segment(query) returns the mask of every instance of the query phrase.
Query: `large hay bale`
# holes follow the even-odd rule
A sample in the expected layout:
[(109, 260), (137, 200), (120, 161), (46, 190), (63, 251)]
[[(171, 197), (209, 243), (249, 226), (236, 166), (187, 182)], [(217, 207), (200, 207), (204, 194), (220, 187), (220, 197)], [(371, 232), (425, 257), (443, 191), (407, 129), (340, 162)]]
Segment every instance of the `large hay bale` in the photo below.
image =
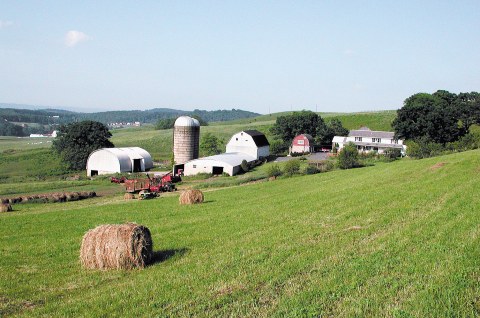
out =
[(131, 200), (135, 198), (134, 195), (135, 194), (129, 193), (125, 193), (124, 195), (124, 199), (127, 200)]
[(186, 190), (180, 194), (179, 201), (180, 204), (194, 204), (201, 203), (204, 201), (204, 197), (203, 193), (199, 190), (198, 190), (192, 189), (194, 190)]
[(89, 231), (84, 235), (80, 251), (80, 259), (83, 266), (90, 269), (123, 269), (144, 268), (151, 261), (153, 245), (149, 228), (133, 223), (117, 225), (101, 225)]
[(0, 212), (9, 212), (13, 210), (11, 205), (8, 203), (3, 203), (1, 204), (0, 205)]

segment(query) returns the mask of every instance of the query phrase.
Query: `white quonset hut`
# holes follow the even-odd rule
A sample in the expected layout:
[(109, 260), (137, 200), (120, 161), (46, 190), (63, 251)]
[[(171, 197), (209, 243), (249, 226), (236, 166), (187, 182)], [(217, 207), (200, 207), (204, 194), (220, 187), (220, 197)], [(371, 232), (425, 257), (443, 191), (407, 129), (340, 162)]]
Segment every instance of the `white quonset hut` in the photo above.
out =
[(244, 160), (249, 163), (268, 156), (269, 154), (269, 142), (263, 133), (255, 130), (247, 130), (235, 134), (230, 140), (226, 147), (227, 153), (216, 155), (189, 161), (184, 165), (184, 175), (195, 175), (199, 173), (211, 173), (216, 175), (224, 173), (233, 176), (241, 171), (241, 164)]
[(87, 161), (87, 176), (91, 176), (105, 174), (109, 174), (127, 172), (142, 172), (153, 168), (153, 163), (151, 155), (144, 149), (137, 147), (129, 147), (127, 148), (101, 148), (91, 153)]

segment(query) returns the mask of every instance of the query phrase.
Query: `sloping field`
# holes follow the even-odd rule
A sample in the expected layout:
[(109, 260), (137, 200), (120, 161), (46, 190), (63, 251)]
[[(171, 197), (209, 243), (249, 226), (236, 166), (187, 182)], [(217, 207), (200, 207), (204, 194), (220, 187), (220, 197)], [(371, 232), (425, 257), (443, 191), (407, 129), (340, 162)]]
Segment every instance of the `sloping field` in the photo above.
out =
[[(164, 197), (149, 201), (107, 201), (103, 198), (62, 204), (16, 205), (17, 212), (0, 214), (0, 316), (56, 316), (181, 317), (185, 316), (292, 317), (315, 316), (340, 317), (477, 317), (480, 313), (480, 150), (419, 161), (407, 160), (360, 169), (334, 172), (206, 192), (206, 203), (195, 206), (178, 206), (178, 196)], [(154, 241), (155, 263), (143, 270), (121, 271), (87, 271), (80, 267), (78, 256), (82, 236), (89, 229), (101, 224), (133, 221), (150, 227)]]

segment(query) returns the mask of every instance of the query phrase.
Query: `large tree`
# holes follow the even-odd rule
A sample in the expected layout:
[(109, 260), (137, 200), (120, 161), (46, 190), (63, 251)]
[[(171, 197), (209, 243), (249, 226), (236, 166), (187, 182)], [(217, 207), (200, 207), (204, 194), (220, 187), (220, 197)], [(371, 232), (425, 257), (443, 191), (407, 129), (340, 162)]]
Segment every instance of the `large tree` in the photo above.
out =
[(420, 93), (416, 94), (406, 99), (402, 108), (397, 111), (397, 117), (394, 121), (393, 126), (397, 138), (401, 138), (414, 140), (422, 138), (426, 138), (431, 141), (444, 144), (448, 142), (455, 141), (468, 132), (469, 125), (463, 125), (461, 121), (463, 112), (458, 106), (458, 96), (445, 91), (438, 91), (434, 94)]
[(281, 138), (284, 142), (289, 143), (293, 140), (293, 138), (299, 134), (309, 134), (314, 137), (317, 135), (317, 131), (322, 131), (326, 126), (324, 120), (320, 116), (313, 112), (309, 111), (302, 111), (300, 112), (294, 112), (293, 114), (284, 116), (279, 116), (271, 130), (273, 134)]
[(115, 146), (108, 140), (112, 135), (104, 124), (94, 121), (84, 121), (60, 126), (57, 133), (57, 136), (53, 142), (53, 147), (56, 152), (60, 154), (64, 162), (68, 165), (70, 169), (79, 170), (85, 169), (87, 160), (90, 153), (97, 149)]
[(319, 126), (317, 130), (317, 135), (315, 139), (318, 144), (322, 145), (326, 145), (331, 146), (334, 136), (348, 136), (350, 130), (344, 128), (340, 120), (336, 118), (333, 118), (323, 126)]
[(219, 147), (221, 142), (217, 137), (212, 134), (208, 132), (204, 134), (200, 143), (200, 149), (204, 155), (209, 156), (219, 154), (221, 151)]

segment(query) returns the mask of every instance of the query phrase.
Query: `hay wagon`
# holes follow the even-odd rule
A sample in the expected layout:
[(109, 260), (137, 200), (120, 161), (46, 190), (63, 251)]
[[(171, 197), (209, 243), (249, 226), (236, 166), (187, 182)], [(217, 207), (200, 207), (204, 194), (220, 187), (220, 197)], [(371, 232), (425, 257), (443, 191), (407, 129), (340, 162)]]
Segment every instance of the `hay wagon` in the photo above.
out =
[(173, 177), (170, 173), (162, 177), (151, 177), (147, 174), (147, 178), (131, 179), (127, 179), (124, 181), (126, 193), (138, 193), (140, 198), (150, 198), (158, 196), (159, 193), (164, 192), (172, 192), (177, 190), (175, 186), (174, 182), (179, 182), (178, 177)]

